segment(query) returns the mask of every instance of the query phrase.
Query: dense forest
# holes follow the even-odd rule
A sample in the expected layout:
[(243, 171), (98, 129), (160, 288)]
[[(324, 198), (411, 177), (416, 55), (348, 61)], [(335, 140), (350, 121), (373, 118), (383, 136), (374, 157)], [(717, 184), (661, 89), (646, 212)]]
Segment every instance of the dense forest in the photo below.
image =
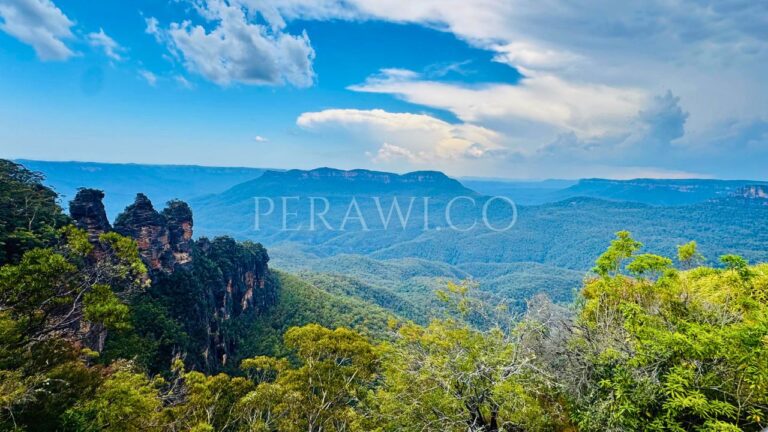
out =
[[(100, 190), (82, 189), (66, 214), (40, 175), (10, 161), (0, 161), (0, 429), (22, 431), (476, 431), (761, 431), (768, 423), (768, 264), (751, 264), (739, 255), (704, 256), (694, 242), (679, 245), (675, 258), (645, 252), (641, 243), (621, 230), (596, 260), (574, 303), (565, 305), (540, 295), (528, 299), (524, 311), (483, 296), (472, 281), (450, 281), (435, 292), (439, 313), (426, 318), (419, 303), (399, 303), (400, 296), (339, 277), (306, 273), (295, 275), (268, 270), (268, 252), (258, 243), (236, 241), (227, 237), (191, 239), (192, 213), (184, 202), (172, 201), (160, 212), (142, 194), (111, 224), (105, 219)], [(578, 255), (578, 246), (560, 242)]]

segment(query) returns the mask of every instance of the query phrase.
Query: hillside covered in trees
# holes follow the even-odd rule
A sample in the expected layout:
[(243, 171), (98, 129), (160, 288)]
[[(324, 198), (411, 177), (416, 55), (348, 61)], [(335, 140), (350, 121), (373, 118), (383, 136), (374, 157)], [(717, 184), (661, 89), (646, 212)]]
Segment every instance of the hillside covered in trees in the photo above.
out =
[[(259, 244), (226, 238), (192, 239), (193, 217), (187, 204), (173, 200), (160, 212), (142, 194), (112, 223), (105, 217), (100, 190), (81, 189), (66, 215), (55, 192), (43, 185), (41, 176), (9, 160), (0, 165), (0, 429), (24, 431), (473, 431), (759, 431), (768, 426), (768, 264), (751, 264), (739, 255), (705, 256), (693, 241), (678, 245), (674, 258), (656, 254), (623, 230), (600, 253), (573, 303), (553, 302), (544, 294), (528, 298), (523, 312), (488, 297), (458, 274), (436, 290), (437, 313), (427, 318), (414, 298), (353, 279), (310, 272), (295, 275), (269, 270), (267, 251)], [(381, 268), (405, 276), (405, 265)], [(570, 245), (576, 257), (579, 245)]]

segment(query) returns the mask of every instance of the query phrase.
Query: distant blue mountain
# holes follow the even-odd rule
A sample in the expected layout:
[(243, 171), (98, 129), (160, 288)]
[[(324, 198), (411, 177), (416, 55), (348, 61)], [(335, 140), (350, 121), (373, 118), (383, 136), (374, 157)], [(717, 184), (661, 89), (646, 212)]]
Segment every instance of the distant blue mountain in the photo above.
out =
[(535, 205), (549, 203), (577, 197), (588, 197), (612, 201), (641, 203), (658, 206), (678, 206), (722, 199), (738, 193), (744, 187), (764, 184), (768, 182), (749, 180), (670, 179), (645, 179), (617, 180), (592, 178), (575, 181), (561, 180), (549, 180), (537, 182), (504, 181), (475, 179), (463, 181), (465, 185), (483, 194), (508, 196), (520, 205)]
[(406, 195), (413, 192), (421, 195), (476, 195), (476, 193), (455, 180), (438, 171), (418, 171), (400, 175), (392, 173), (360, 169), (344, 170), (324, 167), (310, 170), (267, 171), (258, 178), (235, 186), (221, 194), (223, 198), (264, 196), (301, 195), (311, 194), (320, 195), (340, 195), (349, 196), (353, 194), (366, 195), (385, 195), (389, 194)]
[(597, 198), (616, 201), (629, 201), (655, 205), (673, 206), (693, 204), (727, 197), (736, 194), (741, 189), (746, 186), (765, 183), (751, 180), (720, 180), (698, 179), (683, 179), (677, 180), (657, 179), (610, 180), (604, 179), (583, 179), (574, 185), (559, 191), (550, 196), (554, 200), (565, 199), (580, 196)]
[(518, 204), (525, 205), (536, 205), (554, 201), (553, 195), (562, 190), (577, 184), (578, 180), (562, 180), (554, 179), (538, 181), (516, 181), (493, 179), (473, 178), (461, 178), (460, 181), (469, 188), (474, 190), (483, 195), (496, 196), (505, 196), (511, 199)]
[(100, 189), (105, 192), (105, 205), (108, 215), (112, 219), (134, 200), (136, 193), (142, 192), (159, 206), (171, 199), (189, 200), (194, 197), (222, 192), (233, 186), (261, 176), (266, 169), (259, 168), (215, 167), (172, 165), (123, 164), (83, 162), (57, 162), (26, 160), (16, 160), (31, 170), (43, 173), (46, 178), (45, 183), (61, 194), (64, 207), (75, 195), (78, 188), (85, 187)]

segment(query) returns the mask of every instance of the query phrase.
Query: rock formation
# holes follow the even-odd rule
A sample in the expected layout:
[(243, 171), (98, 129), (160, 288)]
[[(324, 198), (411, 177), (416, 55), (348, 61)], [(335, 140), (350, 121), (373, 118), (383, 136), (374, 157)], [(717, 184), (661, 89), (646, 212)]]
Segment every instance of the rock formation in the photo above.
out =
[(768, 206), (768, 185), (762, 184), (756, 184), (752, 185), (746, 185), (739, 188), (725, 200), (720, 200), (726, 203), (736, 204), (740, 206), (759, 207)]
[(192, 262), (192, 247), (193, 223), (192, 212), (186, 202), (175, 200), (168, 203), (168, 206), (163, 210), (162, 214), (166, 219), (168, 231), (170, 248), (173, 256), (174, 265), (186, 266)]
[(104, 194), (101, 190), (83, 188), (79, 190), (74, 199), (70, 203), (70, 213), (78, 228), (85, 230), (88, 234), (89, 240), (93, 243), (97, 243), (100, 235), (111, 230), (111, 226), (107, 217), (103, 203)]
[(116, 219), (114, 227), (115, 231), (122, 235), (131, 237), (136, 240), (141, 256), (150, 270), (160, 270), (169, 272), (173, 270), (173, 255), (171, 250), (167, 222), (164, 216), (157, 212), (148, 198), (144, 194), (138, 193), (135, 202), (127, 207)]
[(768, 200), (768, 185), (750, 185), (742, 188), (737, 193), (739, 197), (746, 199), (757, 200)]
[[(94, 247), (91, 258), (95, 260), (101, 259), (106, 255), (99, 240), (100, 235), (111, 230), (111, 226), (107, 217), (102, 200), (105, 194), (100, 190), (83, 188), (79, 190), (75, 197), (70, 203), (70, 214), (77, 227), (86, 231), (89, 241)], [(82, 321), (77, 324), (84, 346), (99, 352), (103, 350), (108, 331), (102, 325)]]
[[(277, 301), (277, 285), (269, 272), (267, 251), (259, 243), (247, 242), (240, 243), (229, 237), (193, 240), (193, 216), (190, 207), (183, 201), (171, 201), (162, 212), (157, 212), (148, 197), (141, 193), (117, 218), (112, 229), (122, 235), (136, 239), (140, 255), (149, 270), (152, 284), (147, 293), (157, 299), (162, 299), (170, 313), (190, 335), (204, 335), (196, 339), (197, 353), (187, 353), (202, 359), (199, 366), (211, 371), (220, 370), (236, 352), (238, 338), (228, 330), (227, 321), (264, 312)], [(104, 195), (100, 190), (83, 189), (71, 203), (69, 212), (77, 225), (87, 231), (92, 242), (98, 245), (98, 235), (111, 229), (102, 202)], [(103, 347), (103, 335), (99, 335), (99, 346)]]

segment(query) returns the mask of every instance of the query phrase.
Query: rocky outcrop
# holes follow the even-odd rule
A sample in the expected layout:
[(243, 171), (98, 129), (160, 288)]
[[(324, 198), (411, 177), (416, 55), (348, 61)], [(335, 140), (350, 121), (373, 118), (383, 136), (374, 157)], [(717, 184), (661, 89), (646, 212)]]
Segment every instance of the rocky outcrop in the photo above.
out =
[[(104, 193), (100, 190), (84, 188), (79, 190), (75, 197), (70, 203), (70, 215), (76, 226), (87, 233), (89, 242), (94, 246), (90, 259), (97, 261), (107, 256), (99, 239), (101, 235), (111, 230), (111, 226), (107, 217), (103, 203)], [(84, 346), (99, 352), (103, 350), (107, 334), (106, 328), (101, 324), (95, 324), (85, 321), (81, 321), (76, 324), (80, 339)]]
[(166, 220), (169, 238), (170, 249), (173, 256), (173, 261), (175, 266), (188, 267), (192, 260), (192, 248), (193, 222), (192, 211), (186, 202), (175, 200), (168, 203), (167, 207), (163, 210), (162, 214)]
[(200, 258), (214, 264), (218, 270), (209, 291), (212, 313), (209, 318), (210, 325), (208, 329), (211, 341), (205, 352), (205, 360), (209, 367), (215, 370), (227, 365), (229, 360), (237, 351), (238, 338), (227, 331), (227, 322), (262, 313), (268, 310), (277, 300), (276, 282), (272, 278), (268, 266), (269, 257), (266, 250), (259, 244), (251, 242), (240, 243), (229, 237), (219, 237), (212, 240), (202, 238), (194, 243)]
[(136, 239), (141, 257), (150, 270), (172, 272), (174, 268), (174, 259), (170, 242), (170, 237), (166, 218), (155, 210), (150, 200), (144, 194), (138, 193), (133, 204), (129, 205), (116, 219), (114, 227), (115, 231), (122, 235)]
[[(135, 201), (118, 216), (112, 229), (120, 234), (135, 239), (142, 259), (149, 269), (152, 284), (147, 293), (162, 304), (195, 341), (188, 360), (209, 371), (221, 370), (233, 356), (237, 357), (237, 345), (240, 338), (227, 323), (232, 320), (249, 317), (264, 312), (277, 301), (277, 285), (268, 268), (269, 255), (260, 243), (238, 242), (229, 237), (193, 240), (193, 213), (185, 202), (176, 200), (169, 202), (166, 208), (159, 213), (145, 194), (137, 194)], [(89, 189), (81, 191), (71, 205), (71, 214), (76, 223), (88, 232), (94, 244), (98, 244), (98, 235), (111, 229), (101, 202), (104, 196), (103, 192)], [(106, 333), (90, 331), (98, 352), (102, 349)]]
[(88, 237), (91, 243), (97, 244), (100, 235), (111, 230), (111, 226), (106, 214), (103, 202), (104, 194), (101, 190), (83, 188), (79, 190), (74, 199), (70, 203), (70, 214), (77, 227), (84, 230), (88, 233)]
[(741, 206), (755, 207), (761, 207), (768, 206), (768, 185), (762, 184), (755, 184), (753, 185), (746, 185), (740, 188), (724, 201), (724, 202)]
[(737, 196), (741, 198), (752, 200), (768, 200), (768, 185), (749, 185), (742, 188), (737, 192)]

